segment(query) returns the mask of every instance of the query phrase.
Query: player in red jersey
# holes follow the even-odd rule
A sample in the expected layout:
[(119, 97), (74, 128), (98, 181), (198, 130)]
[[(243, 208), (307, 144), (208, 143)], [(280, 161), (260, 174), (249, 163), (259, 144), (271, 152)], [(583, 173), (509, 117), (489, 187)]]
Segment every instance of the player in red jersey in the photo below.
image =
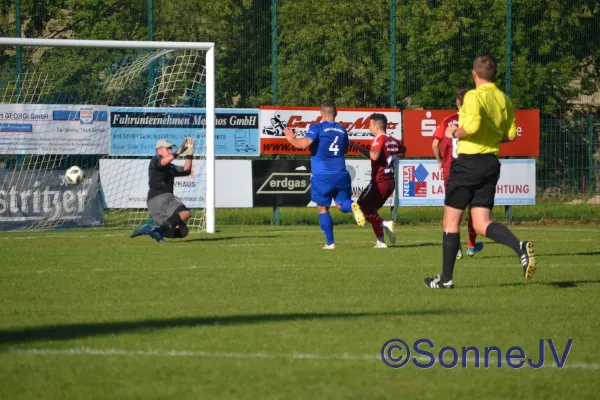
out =
[(365, 215), (366, 220), (372, 224), (373, 230), (377, 238), (375, 248), (387, 248), (384, 238), (384, 230), (392, 244), (396, 243), (395, 225), (394, 221), (384, 221), (378, 212), (395, 189), (394, 169), (399, 154), (403, 155), (407, 151), (401, 142), (386, 133), (387, 119), (384, 114), (374, 113), (369, 117), (370, 121), (369, 130), (375, 136), (371, 143), (370, 151), (350, 142), (350, 146), (360, 152), (371, 160), (371, 181), (361, 194), (357, 202)]
[[(458, 139), (450, 139), (445, 136), (445, 129), (451, 126), (458, 125), (459, 114), (457, 113), (445, 118), (442, 122), (436, 129), (434, 133), (432, 146), (433, 152), (438, 162), (440, 170), (443, 174), (444, 183), (446, 184), (450, 173), (452, 162), (457, 156), (456, 149), (458, 143)], [(476, 242), (477, 235), (474, 230), (471, 215), (469, 209), (468, 226), (468, 240), (467, 255), (472, 256), (483, 249), (483, 242)], [(456, 94), (456, 105), (460, 110), (464, 96), (470, 89), (459, 89)], [(463, 256), (461, 248), (457, 254), (457, 259), (461, 259)]]

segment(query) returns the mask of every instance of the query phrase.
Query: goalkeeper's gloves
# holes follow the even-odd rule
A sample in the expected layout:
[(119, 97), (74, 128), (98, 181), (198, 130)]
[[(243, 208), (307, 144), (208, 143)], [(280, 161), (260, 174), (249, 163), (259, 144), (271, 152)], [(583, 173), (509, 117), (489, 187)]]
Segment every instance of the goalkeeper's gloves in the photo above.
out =
[(183, 142), (173, 154), (174, 158), (177, 158), (187, 150), (187, 138), (185, 138)]
[(185, 143), (187, 147), (185, 150), (186, 159), (187, 158), (189, 158), (193, 157), (194, 151), (194, 139), (191, 137), (186, 137), (185, 141), (183, 142)]

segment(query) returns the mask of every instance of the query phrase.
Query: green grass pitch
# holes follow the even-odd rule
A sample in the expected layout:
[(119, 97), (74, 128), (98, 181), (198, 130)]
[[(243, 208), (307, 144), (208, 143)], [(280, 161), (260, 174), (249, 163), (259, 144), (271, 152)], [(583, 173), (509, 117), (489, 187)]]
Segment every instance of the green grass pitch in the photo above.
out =
[[(594, 225), (515, 227), (516, 236), (535, 242), (538, 259), (538, 271), (531, 282), (525, 282), (516, 256), (510, 250), (486, 240), (484, 252), (457, 262), (454, 291), (426, 290), (421, 279), (441, 271), (441, 229), (427, 226), (398, 227), (398, 244), (388, 249), (373, 249), (372, 229), (347, 226), (336, 228), (336, 251), (323, 251), (319, 227), (227, 226), (215, 235), (199, 234), (160, 245), (145, 237), (129, 239), (129, 231), (93, 230), (36, 233), (6, 233), (0, 235), (0, 399), (229, 399), (319, 399), (323, 398), (358, 399), (471, 399), (597, 399), (600, 382), (600, 228)], [(411, 363), (400, 370), (387, 367), (379, 357), (382, 344), (393, 337), (411, 343), (422, 337), (432, 340), (438, 348), (472, 346), (524, 347), (528, 357), (537, 360), (539, 339), (553, 339), (561, 355), (569, 338), (575, 339), (564, 368), (557, 368), (547, 347), (545, 367), (513, 369), (507, 367), (475, 368), (474, 360), (466, 359), (467, 367), (419, 369)]]

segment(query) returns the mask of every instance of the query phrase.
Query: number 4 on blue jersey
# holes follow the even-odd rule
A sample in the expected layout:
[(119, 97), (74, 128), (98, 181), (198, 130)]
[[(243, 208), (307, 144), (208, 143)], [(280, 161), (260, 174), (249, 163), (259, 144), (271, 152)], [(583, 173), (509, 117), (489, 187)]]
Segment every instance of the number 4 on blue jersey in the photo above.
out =
[(311, 166), (313, 175), (339, 173), (346, 170), (345, 159), (345, 154), (347, 150), (349, 141), (346, 129), (340, 124), (333, 122), (325, 121), (311, 126), (305, 136), (313, 141), (310, 146), (311, 154)]

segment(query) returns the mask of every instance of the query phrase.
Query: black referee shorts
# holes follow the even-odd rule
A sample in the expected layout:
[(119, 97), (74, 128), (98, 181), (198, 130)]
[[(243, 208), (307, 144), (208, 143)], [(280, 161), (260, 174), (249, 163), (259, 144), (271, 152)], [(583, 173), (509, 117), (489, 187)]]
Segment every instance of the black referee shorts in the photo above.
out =
[(461, 155), (452, 162), (450, 174), (447, 181), (445, 197), (445, 205), (458, 209), (465, 210), (469, 205), (472, 207), (483, 207), (491, 210), (494, 205), (494, 200), (497, 182), (500, 176), (500, 163), (497, 157), (491, 154), (469, 155)]

